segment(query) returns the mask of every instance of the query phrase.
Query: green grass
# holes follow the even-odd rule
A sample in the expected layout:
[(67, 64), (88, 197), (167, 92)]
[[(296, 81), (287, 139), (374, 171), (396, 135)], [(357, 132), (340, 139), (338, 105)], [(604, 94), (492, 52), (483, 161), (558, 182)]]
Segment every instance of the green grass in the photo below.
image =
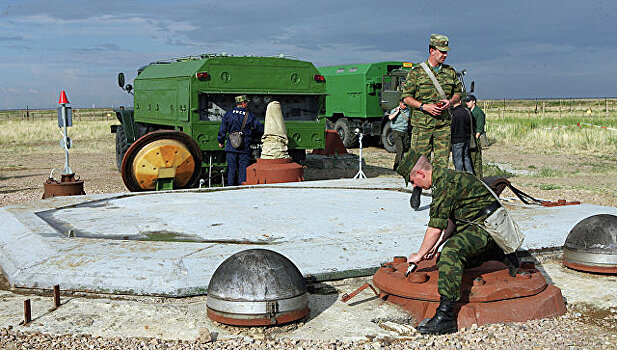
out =
[(562, 187), (563, 186), (552, 184), (542, 184), (538, 186), (538, 187), (543, 190), (550, 190), (561, 189)]
[[(5, 151), (35, 152), (48, 151), (55, 148), (61, 150), (59, 141), (63, 137), (57, 124), (57, 120), (47, 120), (43, 119), (37, 120), (0, 120), (0, 147)], [(68, 134), (73, 142), (73, 147), (70, 152), (89, 152), (97, 150), (106, 151), (115, 148), (115, 139), (114, 135), (110, 133), (110, 125), (118, 122), (111, 120), (82, 120), (81, 122), (74, 120), (73, 127), (68, 127)]]
[[(503, 101), (487, 101), (488, 107), (485, 111), (487, 118), (486, 130), (489, 137), (497, 142), (509, 144), (529, 149), (533, 149), (540, 153), (565, 152), (573, 154), (615, 154), (617, 150), (617, 130), (610, 130), (582, 124), (577, 126), (578, 122), (608, 127), (617, 129), (617, 100), (592, 99), (588, 100), (562, 100), (560, 113), (559, 100), (538, 101), (538, 106), (544, 104), (544, 108), (539, 107), (538, 114), (535, 109), (536, 101), (532, 100), (506, 100), (506, 108), (503, 110)], [(481, 101), (478, 105), (482, 108), (485, 104)]]
[(497, 176), (502, 178), (506, 178), (514, 176), (514, 174), (505, 170), (502, 169), (497, 166), (484, 163), (483, 166), (483, 177), (493, 176)]
[(563, 170), (543, 167), (541, 169), (533, 174), (533, 177), (561, 177), (565, 175), (567, 173)]

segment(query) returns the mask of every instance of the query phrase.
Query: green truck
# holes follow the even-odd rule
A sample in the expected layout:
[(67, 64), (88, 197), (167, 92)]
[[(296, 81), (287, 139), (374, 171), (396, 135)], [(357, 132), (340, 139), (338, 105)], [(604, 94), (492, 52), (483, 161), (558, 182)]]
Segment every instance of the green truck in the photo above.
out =
[(396, 61), (387, 61), (372, 63), (319, 67), (319, 71), (325, 78), (327, 82), (326, 87), (327, 91), (325, 115), (327, 119), (329, 128), (336, 130), (346, 147), (353, 147), (357, 141), (357, 133), (353, 132), (357, 128), (366, 136), (378, 136), (385, 149), (391, 152), (396, 152), (392, 137), (392, 132), (386, 113), (393, 108), (397, 107), (402, 93), (401, 85), (412, 65), (406, 62)]
[[(305, 157), (305, 149), (324, 148), (326, 121), (320, 114), (323, 108), (326, 91), (325, 80), (312, 63), (283, 57), (234, 56), (213, 54), (201, 55), (154, 62), (139, 69), (133, 85), (125, 85), (124, 73), (118, 74), (118, 82), (121, 88), (134, 96), (133, 108), (121, 108), (114, 110), (121, 125), (112, 125), (111, 132), (116, 134), (116, 161), (126, 187), (132, 191), (194, 187), (200, 179), (210, 183), (223, 179), (226, 167), (224, 150), (218, 147), (217, 134), (223, 115), (235, 105), (234, 97), (245, 93), (250, 99), (249, 109), (263, 121), (267, 104), (272, 101), (280, 101), (288, 134), (290, 154), (296, 161)], [(259, 145), (254, 149), (259, 153)]]

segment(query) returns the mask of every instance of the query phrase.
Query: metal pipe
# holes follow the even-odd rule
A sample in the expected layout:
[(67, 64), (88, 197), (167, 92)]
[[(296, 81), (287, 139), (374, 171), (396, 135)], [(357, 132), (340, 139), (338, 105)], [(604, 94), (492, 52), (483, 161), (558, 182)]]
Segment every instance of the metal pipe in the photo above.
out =
[(25, 301), (24, 299), (24, 325), (28, 325), (32, 320), (31, 315), (31, 303), (30, 299), (26, 299)]
[(60, 296), (60, 289), (59, 285), (55, 285), (53, 288), (54, 300), (54, 307), (57, 308), (61, 305)]

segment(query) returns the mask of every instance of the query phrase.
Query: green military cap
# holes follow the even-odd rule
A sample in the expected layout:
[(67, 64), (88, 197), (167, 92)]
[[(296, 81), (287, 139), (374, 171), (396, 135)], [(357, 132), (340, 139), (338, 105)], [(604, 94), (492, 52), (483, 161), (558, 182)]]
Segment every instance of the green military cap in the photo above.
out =
[(235, 97), (235, 101), (237, 104), (247, 101), (247, 102), (249, 101), (246, 95), (240, 95)]
[(404, 155), (402, 160), (396, 170), (396, 172), (402, 176), (405, 180), (406, 184), (406, 187), (409, 182), (409, 178), (411, 171), (417, 162), (421, 155), (421, 154), (412, 149)]
[(430, 41), (430, 46), (435, 46), (438, 50), (443, 51), (449, 51), (450, 49), (448, 45), (449, 44), (449, 40), (447, 36), (439, 34), (431, 34)]

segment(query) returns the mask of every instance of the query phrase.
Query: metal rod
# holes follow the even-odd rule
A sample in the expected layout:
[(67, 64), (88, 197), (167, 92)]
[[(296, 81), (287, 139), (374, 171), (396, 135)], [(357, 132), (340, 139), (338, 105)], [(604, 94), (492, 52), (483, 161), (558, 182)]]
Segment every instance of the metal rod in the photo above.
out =
[(73, 173), (71, 167), (70, 169), (69, 161), (68, 140), (68, 129), (67, 125), (68, 121), (67, 118), (66, 105), (62, 103), (62, 115), (64, 126), (64, 141), (65, 159), (64, 174), (71, 174)]
[(54, 307), (57, 308), (61, 305), (60, 296), (60, 289), (59, 285), (55, 285), (53, 288), (54, 300)]
[(24, 299), (24, 325), (28, 325), (32, 320), (31, 315), (31, 303), (30, 299), (26, 299), (25, 301)]
[(211, 183), (212, 177), (212, 154), (210, 154), (208, 176), (208, 187), (210, 188), (212, 187)]

